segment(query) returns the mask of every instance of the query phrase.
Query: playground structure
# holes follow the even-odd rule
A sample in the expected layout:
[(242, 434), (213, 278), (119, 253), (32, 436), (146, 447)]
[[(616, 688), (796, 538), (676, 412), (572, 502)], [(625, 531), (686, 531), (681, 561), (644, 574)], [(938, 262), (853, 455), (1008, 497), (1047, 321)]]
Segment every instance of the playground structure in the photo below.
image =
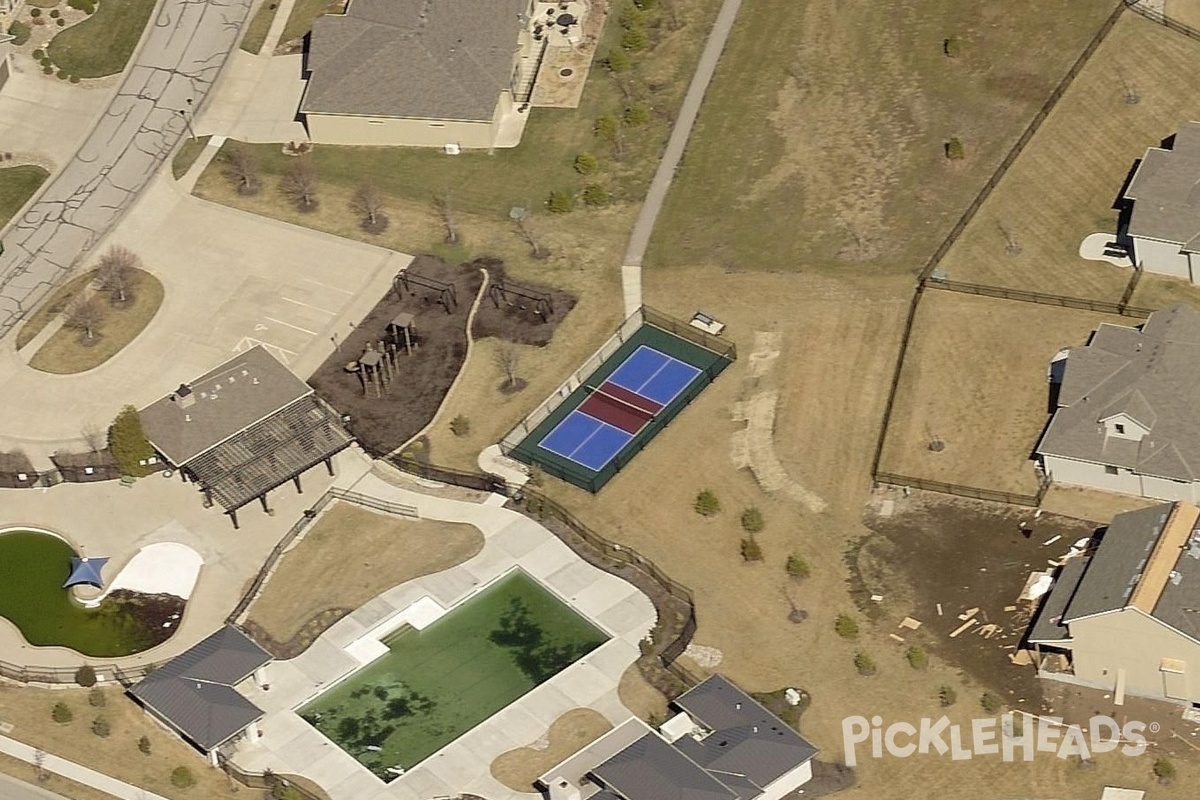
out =
[(417, 289), (423, 289), (422, 300), (426, 303), (435, 302), (443, 307), (447, 314), (453, 314), (457, 307), (457, 294), (454, 284), (450, 282), (445, 282), (415, 273), (407, 269), (399, 272), (393, 279), (393, 288), (399, 299), (404, 299), (406, 292), (410, 296), (417, 296)]
[(544, 324), (553, 313), (553, 305), (551, 293), (534, 289), (510, 282), (501, 277), (488, 286), (488, 295), (497, 309), (505, 307), (514, 307), (521, 311), (531, 310)]

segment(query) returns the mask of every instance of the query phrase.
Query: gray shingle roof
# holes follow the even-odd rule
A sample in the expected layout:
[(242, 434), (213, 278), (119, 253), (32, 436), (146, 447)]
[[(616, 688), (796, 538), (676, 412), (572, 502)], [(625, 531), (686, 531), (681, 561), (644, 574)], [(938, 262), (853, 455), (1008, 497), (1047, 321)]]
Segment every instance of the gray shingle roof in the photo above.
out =
[(1033, 624), (1028, 630), (1027, 639), (1031, 644), (1055, 644), (1071, 639), (1069, 630), (1062, 618), (1073, 597), (1083, 575), (1090, 557), (1077, 557), (1069, 559), (1056, 576), (1051, 591), (1043, 600)]
[(255, 346), (195, 380), (187, 386), (191, 400), (177, 390), (139, 411), (146, 438), (175, 467), (184, 466), (193, 459), (295, 401), (312, 393), (312, 389), (261, 346)]
[(598, 782), (628, 800), (739, 800), (738, 796), (711, 775), (657, 735), (649, 733), (591, 771)]
[(1126, 606), (1152, 550), (1162, 531), (1172, 506), (1168, 503), (1119, 514), (1113, 518), (1085, 569), (1081, 580), (1063, 616), (1064, 622), (1069, 623), (1081, 618), (1121, 609)]
[(1158, 239), (1179, 244), (1187, 251), (1200, 251), (1200, 122), (1187, 122), (1176, 135), (1172, 149), (1149, 148), (1125, 193), (1125, 198), (1135, 200), (1129, 227), (1130, 235)]
[(271, 660), (270, 655), (236, 628), (227, 625), (149, 675), (130, 689), (130, 694), (203, 750), (210, 751), (241, 731), (262, 716), (262, 711), (232, 688)]
[(686, 736), (675, 744), (692, 759), (709, 770), (744, 775), (760, 787), (764, 787), (816, 755), (816, 749), (795, 731), (738, 687), (722, 676), (714, 675), (678, 698), (674, 704), (714, 733), (699, 741)]
[(520, 15), (527, 3), (521, 0), (351, 0), (345, 15), (321, 15), (313, 25), (308, 69), (312, 72), (301, 106), (302, 113), (479, 121), (492, 120), (500, 94), (509, 87), (522, 24)]
[[(1183, 481), (1200, 480), (1200, 312), (1183, 304), (1153, 313), (1141, 330), (1102, 324), (1086, 347), (1071, 349), (1059, 398), (1060, 405), (1036, 451), (1042, 455), (1052, 455), (1132, 469), (1139, 473)], [(1148, 426), (1151, 432), (1139, 441), (1108, 436), (1099, 421), (1121, 412)]]

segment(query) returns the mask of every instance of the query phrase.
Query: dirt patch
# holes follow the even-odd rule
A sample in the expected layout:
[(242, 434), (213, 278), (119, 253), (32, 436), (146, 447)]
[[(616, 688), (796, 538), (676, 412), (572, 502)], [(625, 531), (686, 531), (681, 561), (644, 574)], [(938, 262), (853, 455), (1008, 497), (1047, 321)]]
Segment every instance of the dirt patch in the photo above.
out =
[(556, 329), (577, 302), (576, 296), (562, 289), (542, 284), (515, 281), (508, 278), (502, 260), (487, 257), (478, 259), (474, 263), (488, 272), (489, 280), (487, 295), (481, 302), (473, 324), (472, 334), (475, 339), (492, 337), (521, 344), (541, 346), (550, 343)]
[(261, 594), (249, 608), (247, 625), (278, 658), (294, 657), (334, 622), (390, 588), (418, 577), (438, 572), (468, 560), (482, 550), (483, 536), (474, 526), (428, 520), (407, 520), (369, 511), (340, 501), (326, 512), (296, 546), (285, 554)]
[(544, 736), (527, 746), (506, 752), (498, 756), (491, 764), (491, 773), (494, 778), (515, 791), (528, 792), (533, 788), (534, 780), (545, 772), (613, 728), (612, 724), (600, 713), (590, 708), (577, 708), (565, 713), (554, 722)]
[[(313, 388), (338, 411), (349, 416), (347, 427), (369, 453), (381, 455), (393, 451), (427, 425), (437, 411), (465, 360), (467, 349), (466, 329), (470, 308), (482, 285), (483, 275), (473, 262), (452, 266), (432, 256), (417, 256), (407, 271), (454, 285), (458, 303), (439, 304), (439, 293), (410, 281), (410, 291), (389, 291), (308, 381)], [(347, 365), (358, 362), (369, 347), (387, 353), (394, 352), (395, 369), (381, 390), (365, 378), (363, 370), (350, 371)], [(388, 332), (388, 324), (400, 313), (413, 314), (412, 354), (407, 354), (405, 338), (394, 339)]]
[[(1030, 572), (1051, 569), (1047, 562), (1064, 556), (1072, 543), (1095, 532), (1093, 523), (1047, 514), (1034, 520), (1033, 511), (914, 493), (906, 500), (897, 500), (898, 514), (889, 518), (877, 518), (867, 523), (875, 531), (858, 553), (886, 554), (886, 558), (869, 559), (861, 571), (851, 564), (861, 582), (860, 608), (874, 610), (882, 630), (892, 630), (964, 672), (971, 681), (1001, 696), (1009, 707), (1040, 714), (1051, 710), (1043, 695), (1043, 685), (1032, 666), (1016, 667), (1007, 658), (1019, 645), (1030, 619), (1028, 607), (1017, 600)], [(972, 608), (976, 623), (952, 639), (949, 634), (964, 624), (959, 615)], [(900, 630), (895, 627), (905, 615), (923, 622), (919, 631)], [(1000, 627), (990, 639), (979, 634), (978, 627), (993, 624)], [(1023, 520), (1033, 528), (1028, 539), (1019, 530)], [(869, 595), (883, 596), (887, 604), (871, 602)], [(896, 596), (907, 598), (904, 602), (893, 602)]]

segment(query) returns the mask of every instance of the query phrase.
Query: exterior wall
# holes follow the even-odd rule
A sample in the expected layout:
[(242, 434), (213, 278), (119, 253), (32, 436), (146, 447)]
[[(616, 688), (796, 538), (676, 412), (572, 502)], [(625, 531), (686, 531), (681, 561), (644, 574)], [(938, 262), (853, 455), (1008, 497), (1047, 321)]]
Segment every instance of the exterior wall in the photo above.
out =
[(1181, 252), (1181, 244), (1133, 236), (1135, 263), (1150, 272), (1191, 279), (1192, 275), (1187, 255)]
[(812, 779), (812, 761), (810, 760), (782, 776), (765, 788), (763, 792), (756, 800), (779, 800), (788, 794)]
[[(1070, 627), (1074, 642), (1072, 650), (1075, 675), (1080, 679), (1113, 689), (1116, 685), (1119, 670), (1124, 669), (1126, 691), (1132, 694), (1165, 699), (1182, 699), (1192, 702), (1200, 701), (1200, 643), (1195, 642), (1134, 608), (1073, 622)], [(1168, 698), (1164, 691), (1164, 677), (1160, 669), (1163, 659), (1175, 659), (1186, 663), (1185, 675), (1172, 675), (1173, 680), (1186, 687), (1186, 698)]]
[(1168, 479), (1142, 475), (1120, 467), (1116, 475), (1108, 473), (1104, 465), (1063, 458), (1044, 454), (1041, 458), (1045, 471), (1054, 482), (1081, 486), (1157, 499), (1170, 500), (1200, 501), (1200, 484), (1175, 481)]
[(363, 117), (319, 114), (306, 114), (306, 126), (312, 142), (330, 144), (435, 147), (441, 148), (448, 144), (456, 144), (465, 149), (485, 149), (491, 147), (494, 139), (494, 123), (481, 122), (444, 121), (379, 117)]

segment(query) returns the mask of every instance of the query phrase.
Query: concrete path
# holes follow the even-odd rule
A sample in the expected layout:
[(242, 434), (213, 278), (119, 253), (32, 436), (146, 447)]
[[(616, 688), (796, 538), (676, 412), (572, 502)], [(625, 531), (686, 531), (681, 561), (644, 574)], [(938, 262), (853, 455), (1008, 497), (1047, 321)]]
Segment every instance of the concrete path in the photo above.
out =
[(251, 0), (163, 0), (119, 90), (79, 150), (5, 236), (6, 252), (0, 256), (0, 338), (5, 337), (23, 316), (57, 285), (80, 257), (91, 249), (124, 215), (184, 134), (187, 109), (200, 109), (229, 52), (233, 49)]
[[(334, 800), (419, 800), (473, 793), (495, 800), (526, 800), (530, 795), (509, 790), (490, 775), (490, 763), (501, 753), (536, 742), (561, 715), (574, 708), (591, 707), (617, 725), (633, 715), (618, 698), (619, 679), (639, 655), (638, 643), (652, 628), (656, 617), (653, 603), (631, 584), (587, 564), (543, 526), (523, 515), (488, 502), (482, 504), (431, 496), (396, 487), (369, 473), (347, 487), (362, 494), (415, 507), (422, 518), (473, 524), (483, 532), (486, 541), (480, 553), (459, 566), (394, 587), (334, 625), (297, 659), (271, 664), (269, 692), (248, 684), (238, 688), (267, 713), (260, 726), (261, 736), (240, 741), (233, 758), (244, 770), (298, 773), (320, 784)], [(420, 608), (424, 619), (457, 605), (517, 565), (611, 635), (609, 641), (432, 755), (387, 785), (304, 721), (294, 711), (312, 697), (387, 650), (379, 641)]]
[[(144, 789), (123, 782), (104, 774), (54, 755), (47, 753), (43, 765), (44, 769), (106, 793), (122, 800), (167, 800), (161, 796)], [(0, 736), (0, 752), (31, 764), (34, 763), (35, 748), (4, 736)], [(7, 800), (18, 800), (23, 797), (33, 800), (42, 800), (61, 796), (22, 783), (24, 794), (8, 794), (7, 789), (7, 777), (0, 775), (0, 796)]]
[[(280, 39), (282, 35), (295, 4), (295, 0), (280, 0), (273, 20), (263, 44), (260, 48), (258, 55), (264, 55), (270, 57), (280, 43)], [(264, 0), (265, 3), (272, 0)]]
[(623, 293), (626, 317), (632, 314), (642, 305), (641, 276), (642, 262), (655, 224), (685, 150), (707, 88), (713, 76), (739, 10), (742, 0), (724, 0), (689, 86), (663, 155), (635, 224), (624, 258), (622, 271)]
[(30, 784), (0, 772), (0, 796), (6, 800), (63, 800), (63, 796), (49, 791), (39, 786)]

